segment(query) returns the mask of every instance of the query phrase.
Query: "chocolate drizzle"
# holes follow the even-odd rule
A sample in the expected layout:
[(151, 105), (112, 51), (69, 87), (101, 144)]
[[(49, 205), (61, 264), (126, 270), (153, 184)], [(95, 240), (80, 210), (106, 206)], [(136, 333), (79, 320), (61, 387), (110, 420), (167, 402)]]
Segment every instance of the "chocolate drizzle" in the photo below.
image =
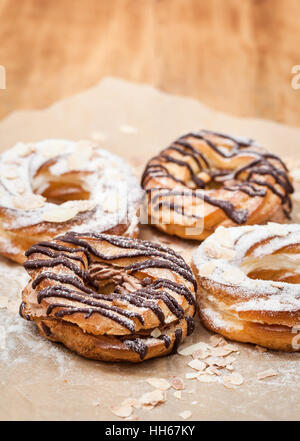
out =
[(175, 338), (172, 350), (172, 353), (177, 353), (177, 351), (182, 339), (182, 330), (180, 329), (176, 329), (175, 332)]
[[(284, 211), (288, 218), (292, 207), (290, 195), (293, 191), (293, 187), (289, 178), (287, 169), (282, 160), (275, 155), (266, 152), (255, 144), (253, 140), (247, 138), (233, 137), (220, 133), (204, 130), (194, 133), (189, 133), (181, 137), (158, 155), (149, 161), (142, 176), (141, 185), (147, 192), (152, 204), (159, 199), (159, 203), (153, 206), (154, 211), (167, 206), (174, 211), (187, 217), (200, 218), (195, 214), (185, 213), (182, 203), (166, 202), (172, 198), (185, 195), (183, 189), (188, 189), (191, 197), (196, 197), (213, 206), (220, 208), (234, 223), (241, 225), (247, 222), (249, 215), (247, 210), (237, 209), (229, 200), (222, 200), (212, 196), (215, 192), (197, 175), (203, 171), (209, 178), (210, 183), (214, 182), (222, 185), (224, 190), (229, 192), (240, 191), (251, 197), (265, 197), (268, 190), (280, 198)], [(213, 170), (203, 150), (192, 145), (195, 141), (201, 140), (206, 148), (211, 149), (224, 159), (232, 159), (239, 156), (251, 155), (254, 159), (244, 166), (234, 172), (226, 170)], [(169, 171), (168, 164), (173, 164), (186, 168), (189, 173), (192, 185), (180, 179)], [(159, 178), (165, 178), (184, 188), (174, 190), (171, 184), (166, 187), (159, 186)], [(229, 149), (212, 141), (214, 135), (228, 141), (232, 144)], [(187, 161), (185, 157), (193, 158), (193, 166)], [(267, 177), (273, 178), (273, 184)], [(178, 160), (178, 153), (183, 158)]]
[[(26, 270), (33, 276), (32, 287), (36, 292), (38, 305), (46, 301), (46, 315), (62, 321), (66, 316), (77, 314), (87, 320), (94, 316), (100, 316), (118, 323), (134, 338), (121, 339), (126, 346), (139, 354), (142, 360), (146, 355), (148, 348), (144, 338), (151, 338), (150, 329), (144, 328), (142, 337), (137, 337), (137, 325), (144, 327), (145, 321), (142, 312), (146, 308), (155, 315), (161, 326), (167, 328), (174, 322), (185, 318), (187, 325), (187, 334), (191, 333), (193, 329), (193, 319), (189, 316), (185, 317), (185, 311), (177, 296), (183, 297), (187, 303), (195, 309), (195, 296), (185, 285), (163, 278), (142, 277), (140, 281), (137, 277), (140, 272), (146, 272), (151, 268), (164, 268), (169, 269), (196, 288), (196, 283), (190, 267), (185, 263), (181, 256), (164, 246), (159, 244), (103, 234), (87, 233), (82, 234), (71, 232), (47, 242), (40, 242), (29, 249), (26, 253), (28, 260), (24, 265)], [(95, 280), (99, 272), (109, 279), (105, 283), (116, 283), (112, 293), (101, 293), (101, 287)], [(135, 281), (132, 290), (123, 287), (123, 281), (128, 281), (128, 277), (132, 277)], [(173, 322), (166, 324), (165, 315), (166, 307), (174, 316)], [(171, 341), (169, 335), (163, 335), (159, 337), (164, 341), (166, 348), (170, 347)], [(175, 347), (180, 344), (181, 339), (178, 328), (175, 332)], [(108, 276), (114, 273), (118, 275), (116, 281)], [(127, 306), (132, 305), (139, 309), (134, 311)], [(128, 264), (129, 258), (133, 258), (133, 263)], [(97, 285), (100, 292), (94, 290)], [(107, 251), (113, 247), (113, 252)], [(121, 259), (127, 259), (126, 263)]]

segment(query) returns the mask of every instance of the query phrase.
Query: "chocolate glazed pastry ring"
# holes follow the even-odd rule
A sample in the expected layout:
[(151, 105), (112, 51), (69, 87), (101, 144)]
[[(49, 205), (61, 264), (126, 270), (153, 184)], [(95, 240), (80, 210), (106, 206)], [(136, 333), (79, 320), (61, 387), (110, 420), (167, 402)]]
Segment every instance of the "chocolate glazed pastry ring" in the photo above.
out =
[(24, 265), (31, 278), (23, 293), (20, 314), (25, 319), (35, 321), (42, 335), (53, 341), (61, 342), (70, 349), (85, 357), (105, 361), (126, 361), (137, 362), (175, 352), (183, 339), (194, 331), (194, 323), (196, 282), (190, 268), (179, 255), (166, 247), (155, 243), (104, 234), (82, 233), (70, 232), (46, 242), (41, 242), (31, 247), (26, 253), (28, 259)]
[(100, 148), (96, 143), (89, 141), (73, 141), (54, 139), (50, 139), (30, 144), (20, 143), (0, 155), (0, 254), (22, 264), (25, 259), (24, 252), (36, 242), (49, 239), (67, 231), (87, 231), (91, 230), (110, 234), (134, 237), (138, 235), (138, 226), (137, 212), (142, 195), (141, 189), (129, 166), (120, 158)]
[(193, 269), (198, 282), (197, 301), (200, 317), (203, 323), (208, 329), (221, 334), (228, 338), (242, 342), (252, 343), (272, 349), (293, 352), (300, 350), (299, 338), (300, 312), (300, 226), (295, 224), (283, 224), (269, 223), (263, 226), (250, 226), (230, 228), (226, 229), (221, 227), (212, 235), (202, 243), (193, 256)]
[(204, 240), (220, 225), (227, 227), (241, 225), (263, 224), (269, 221), (284, 223), (292, 210), (290, 194), (294, 191), (286, 166), (280, 159), (256, 144), (253, 140), (235, 137), (204, 130), (194, 133), (189, 133), (181, 137), (149, 161), (145, 169), (141, 183), (147, 194), (147, 209), (149, 222), (166, 233), (189, 239)]

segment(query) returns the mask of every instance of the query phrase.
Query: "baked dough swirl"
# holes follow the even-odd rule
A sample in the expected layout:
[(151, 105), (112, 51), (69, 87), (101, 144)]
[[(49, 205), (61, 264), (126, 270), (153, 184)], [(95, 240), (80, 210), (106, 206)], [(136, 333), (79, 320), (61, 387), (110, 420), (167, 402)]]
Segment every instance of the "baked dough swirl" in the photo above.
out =
[(300, 225), (270, 223), (264, 226), (249, 226), (226, 229), (222, 227), (218, 228), (214, 234), (204, 241), (194, 254), (193, 261), (193, 268), (198, 284), (197, 300), (201, 320), (207, 328), (234, 340), (256, 344), (273, 349), (287, 351), (300, 351), (300, 340), (298, 336), (300, 329)]
[(129, 166), (120, 158), (102, 149), (95, 143), (88, 141), (75, 142), (66, 140), (49, 139), (35, 143), (19, 143), (0, 155), (0, 254), (20, 263), (25, 261), (24, 253), (29, 246), (41, 240), (47, 240), (71, 229), (75, 231), (86, 231), (90, 230), (134, 237), (138, 234), (136, 213), (139, 207), (142, 191)]
[(293, 189), (287, 169), (281, 159), (265, 150), (250, 139), (235, 137), (205, 130), (194, 133), (189, 133), (181, 137), (148, 162), (142, 178), (142, 185), (147, 193), (148, 214), (149, 222), (164, 232), (184, 238), (202, 240), (209, 236), (220, 224), (226, 227), (249, 224), (261, 224), (271, 220), (282, 223), (288, 218), (292, 207), (290, 196)]
[(189, 266), (174, 251), (156, 243), (103, 234), (70, 232), (47, 242), (41, 242), (31, 247), (26, 253), (28, 259), (24, 265), (31, 278), (23, 293), (23, 299), (20, 309), (21, 316), (36, 323), (42, 335), (53, 341), (61, 342), (70, 349), (85, 357), (107, 361), (126, 361), (137, 362), (175, 352), (183, 339), (194, 331), (194, 323), (196, 282)]

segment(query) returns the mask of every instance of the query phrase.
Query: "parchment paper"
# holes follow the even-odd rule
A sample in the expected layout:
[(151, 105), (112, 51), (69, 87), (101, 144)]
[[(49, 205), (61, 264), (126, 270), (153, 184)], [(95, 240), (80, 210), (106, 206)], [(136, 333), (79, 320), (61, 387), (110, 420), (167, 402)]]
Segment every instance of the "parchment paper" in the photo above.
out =
[[(153, 410), (140, 409), (134, 410), (134, 418), (141, 420), (180, 420), (179, 413), (186, 410), (192, 411), (192, 420), (234, 420), (238, 419), (275, 420), (299, 419), (300, 406), (299, 397), (300, 382), (299, 355), (272, 352), (260, 353), (251, 345), (238, 345), (240, 353), (233, 367), (244, 376), (244, 384), (230, 391), (221, 384), (203, 384), (195, 380), (185, 380), (185, 373), (193, 371), (185, 364), (191, 359), (177, 355), (151, 360), (138, 365), (122, 364), (109, 364), (86, 360), (72, 353), (60, 345), (51, 343), (39, 336), (34, 326), (18, 317), (16, 309), (26, 277), (22, 267), (0, 259), (0, 295), (10, 297), (8, 307), (0, 309), (0, 419), (63, 420), (119, 420), (109, 409), (127, 397), (136, 398), (153, 389), (145, 380), (152, 375), (168, 379), (175, 375), (184, 379), (185, 387), (181, 400), (175, 398), (172, 390), (167, 391), (167, 402)], [(94, 88), (58, 103), (45, 110), (15, 112), (0, 123), (0, 149), (10, 148), (16, 141), (32, 141), (52, 137), (64, 137), (77, 140), (91, 138), (98, 139), (103, 147), (126, 158), (133, 166), (137, 174), (141, 173), (144, 165), (149, 158), (180, 135), (188, 131), (203, 128), (218, 130), (232, 134), (252, 137), (277, 154), (299, 158), (300, 129), (280, 125), (273, 122), (237, 118), (216, 112), (193, 100), (164, 94), (148, 86), (135, 85), (121, 80), (107, 78)], [(189, 260), (191, 252), (198, 244), (170, 238), (148, 227), (143, 227), (141, 236), (153, 240), (166, 241)], [(197, 321), (197, 329), (183, 346), (200, 341), (207, 341), (210, 335)], [(277, 376), (261, 381), (256, 378), (257, 373), (271, 368), (278, 372)]]

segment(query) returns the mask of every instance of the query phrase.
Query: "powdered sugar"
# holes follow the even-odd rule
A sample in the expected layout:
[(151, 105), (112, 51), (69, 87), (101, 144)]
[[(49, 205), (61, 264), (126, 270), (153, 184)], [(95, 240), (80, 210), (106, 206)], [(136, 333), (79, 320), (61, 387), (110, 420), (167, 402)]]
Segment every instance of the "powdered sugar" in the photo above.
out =
[[(234, 309), (239, 311), (252, 310), (279, 311), (294, 311), (300, 309), (300, 285), (281, 282), (277, 282), (265, 280), (254, 280), (249, 278), (243, 270), (243, 264), (249, 259), (255, 259), (263, 268), (263, 260), (260, 259), (290, 244), (295, 244), (300, 242), (300, 225), (292, 224), (281, 225), (277, 228), (276, 224), (272, 223), (262, 226), (249, 226), (228, 228), (227, 232), (230, 236), (232, 240), (235, 253), (231, 259), (220, 258), (221, 252), (217, 257), (213, 257), (205, 250), (211, 248), (219, 249), (223, 246), (218, 240), (218, 234), (213, 234), (202, 244), (198, 248), (194, 254), (193, 260), (199, 272), (201, 267), (209, 262), (213, 262), (214, 266), (214, 271), (206, 276), (207, 283), (212, 282), (226, 285), (226, 290), (233, 295), (241, 296), (243, 300), (239, 305), (234, 304)], [(269, 240), (255, 248), (251, 254), (246, 256), (247, 252), (253, 247), (267, 239)], [(239, 269), (238, 282), (236, 277), (230, 283), (230, 273), (234, 274)], [(297, 261), (297, 254), (292, 258)], [(276, 232), (281, 235), (274, 236)]]
[[(16, 204), (18, 200), (22, 201), (26, 195), (34, 195), (34, 191), (40, 194), (47, 186), (47, 181), (39, 176), (41, 168), (47, 164), (47, 173), (54, 179), (63, 179), (71, 173), (77, 173), (77, 178), (84, 189), (90, 193), (89, 200), (95, 202), (96, 207), (89, 211), (90, 216), (75, 213), (77, 224), (71, 228), (75, 231), (81, 231), (94, 229), (100, 232), (112, 228), (120, 223), (127, 223), (135, 228), (137, 223), (136, 213), (142, 194), (140, 187), (129, 166), (119, 157), (104, 150), (99, 149), (97, 145), (83, 141), (76, 142), (56, 139), (51, 139), (31, 144), (19, 143), (11, 149), (4, 152), (0, 157), (0, 184), (1, 188), (0, 205), (6, 208), (10, 220), (2, 225), (7, 229), (25, 227), (29, 225), (37, 225), (43, 222), (45, 214), (57, 205), (47, 201), (32, 209), (28, 209), (28, 205), (22, 209)], [(112, 212), (106, 209), (107, 195), (112, 201), (114, 195), (118, 195), (119, 203)], [(14, 167), (14, 179), (11, 172), (8, 177), (6, 172), (8, 168)], [(82, 201), (67, 201), (68, 207)], [(49, 229), (56, 229), (50, 223)]]

